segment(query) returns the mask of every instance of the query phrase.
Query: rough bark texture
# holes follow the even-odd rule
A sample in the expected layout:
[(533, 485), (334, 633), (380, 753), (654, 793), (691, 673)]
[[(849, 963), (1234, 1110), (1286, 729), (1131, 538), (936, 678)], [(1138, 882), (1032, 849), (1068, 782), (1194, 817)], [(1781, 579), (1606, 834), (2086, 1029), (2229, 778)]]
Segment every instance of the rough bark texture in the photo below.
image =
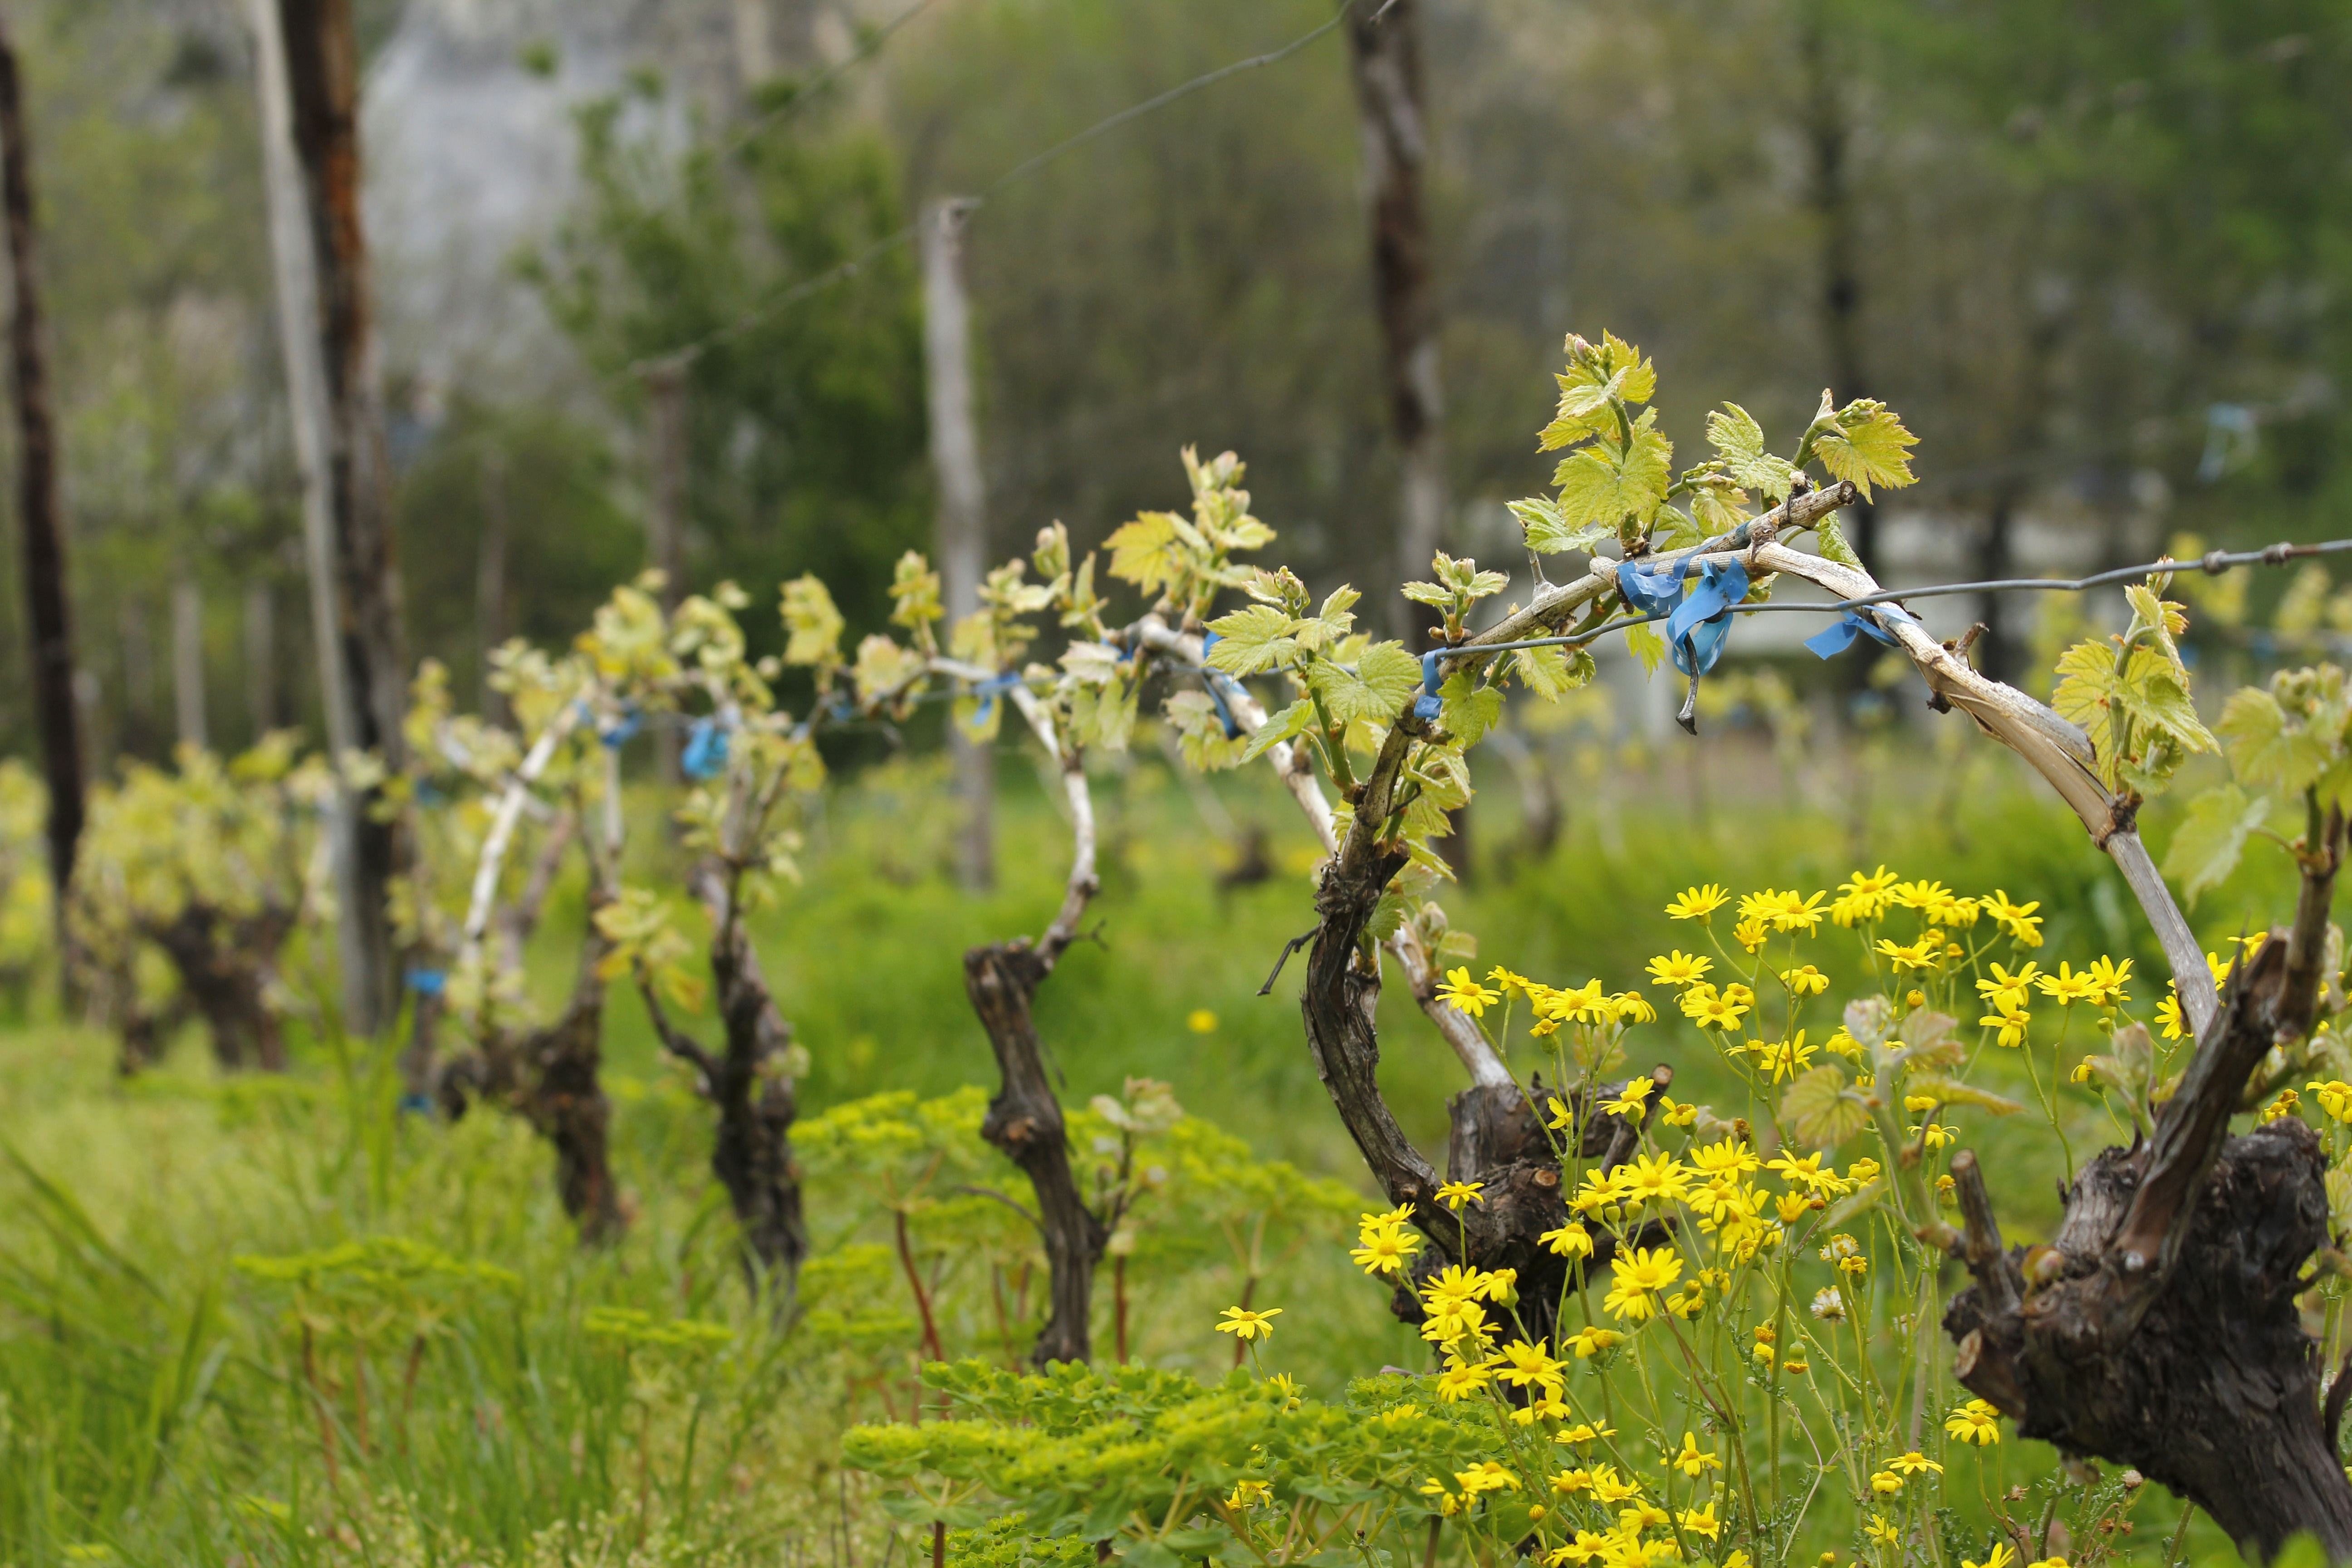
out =
[(968, 994), (988, 1036), (1003, 1079), (982, 1127), (982, 1136), (1023, 1170), (1035, 1192), (1040, 1234), (1049, 1261), (1051, 1310), (1031, 1354), (1035, 1363), (1090, 1360), (1091, 1279), (1108, 1239), (1108, 1230), (1085, 1204), (1070, 1163), (1065, 1121), (1043, 1061), (1031, 1009), (1034, 992), (1052, 966), (1024, 940), (971, 948), (963, 959)]
[[(1382, 891), (1408, 858), (1401, 843), (1382, 842), (1362, 826), (1386, 818), (1394, 778), (1412, 739), (1407, 721), (1394, 728), (1360, 796), (1358, 823), (1328, 868), (1316, 902), (1321, 923), (1310, 952), (1302, 1004), (1308, 1045), (1328, 1093), (1391, 1205), (1412, 1205), (1414, 1222), (1430, 1242), (1412, 1274), (1398, 1285), (1391, 1309), (1404, 1321), (1421, 1320), (1414, 1286), (1450, 1262), (1517, 1271), (1518, 1312), (1530, 1336), (1553, 1337), (1556, 1307), (1573, 1266), (1598, 1270), (1614, 1256), (1622, 1239), (1594, 1226), (1592, 1258), (1579, 1267), (1550, 1252), (1538, 1238), (1568, 1221), (1559, 1161), (1529, 1097), (1514, 1084), (1474, 1086), (1452, 1099), (1446, 1180), (1482, 1183), (1481, 1199), (1453, 1214), (1434, 1201), (1441, 1178), (1398, 1127), (1377, 1086), (1379, 973), (1364, 958), (1363, 932)], [(1598, 1100), (1616, 1097), (1619, 1086), (1602, 1086), (1586, 1095), (1571, 1095), (1581, 1133), (1579, 1153), (1605, 1171), (1628, 1159), (1639, 1139), (1640, 1122), (1594, 1112)], [(1660, 1066), (1652, 1076), (1661, 1086), (1672, 1079), (1671, 1070)], [(1629, 1240), (1654, 1246), (1659, 1238), (1645, 1230)]]
[(11, 326), (11, 374), (18, 423), (18, 500), (26, 590), (32, 637), (33, 695), (49, 800), (46, 834), (61, 939), (64, 931), (66, 899), (84, 817), (84, 772), (73, 689), (74, 672), (55, 433), (49, 398), (42, 327), (31, 164), (16, 52), (4, 20), (0, 20), (0, 206), (5, 208), (13, 299)]
[(436, 1099), (452, 1120), (462, 1117), (474, 1095), (500, 1100), (520, 1114), (553, 1146), (557, 1159), (557, 1186), (565, 1211), (578, 1222), (584, 1245), (615, 1238), (627, 1222), (611, 1172), (608, 1142), (610, 1105), (601, 1087), (601, 1026), (606, 984), (596, 973), (611, 947), (593, 923), (598, 900), (593, 895), (574, 989), (562, 1012), (548, 1025), (530, 1031), (499, 1031), (479, 1048), (447, 1061), (436, 1076)]
[(710, 957), (717, 1002), (725, 1034), (724, 1047), (716, 1056), (673, 1025), (648, 981), (640, 975), (640, 989), (665, 1047), (696, 1067), (701, 1090), (719, 1113), (711, 1163), (743, 1231), (746, 1269), (755, 1291), (764, 1279), (773, 1285), (778, 1312), (789, 1312), (808, 1246), (799, 1169), (791, 1147), (790, 1131), (797, 1113), (796, 1089), (782, 1061), (792, 1040), (792, 1030), (777, 1008), (755, 952), (739, 920), (730, 918), (733, 900), (723, 867), (707, 862), (695, 874), (696, 893), (711, 915), (715, 934)]
[(284, 1071), (288, 1062), (280, 1023), (268, 998), (275, 975), (275, 957), (294, 924), (290, 911), (274, 909), (238, 918), (207, 906), (191, 903), (171, 922), (150, 927), (145, 933), (172, 959), (189, 1003), (207, 1025), (217, 1061), (232, 1070), (252, 1065), (269, 1071)]
[[(1384, 344), (1387, 385), (1400, 467), (1398, 562), (1405, 579), (1423, 577), (1441, 540), (1448, 503), (1444, 456), (1438, 311), (1423, 186), (1427, 152), (1416, 0), (1357, 0), (1347, 23), (1370, 223), (1372, 279)], [(1408, 633), (1423, 612), (1407, 603), (1398, 611)]]
[(2017, 1421), (2021, 1435), (2134, 1467), (2202, 1507), (2252, 1560), (2267, 1560), (2296, 1531), (2314, 1533), (2335, 1562), (2352, 1558), (2352, 1492), (2321, 1418), (2315, 1351), (2295, 1307), (2303, 1263), (2329, 1239), (2323, 1158), (2315, 1135), (2292, 1117), (2228, 1138), (2227, 1118), (2270, 1045), (2307, 1026), (2309, 1002), (2291, 989), (2291, 939), (2279, 932), (2238, 970), (2178, 1092), (2163, 1106), (2153, 1137), (2100, 1152), (2066, 1192), (2066, 1215), (2051, 1251), (2003, 1250), (1973, 1155), (1953, 1163), (1968, 1228), (1957, 1247), (1978, 1281), (1951, 1303), (1944, 1326), (1958, 1347), (1955, 1375)]
[[(399, 585), (391, 516), (389, 468), (373, 343), (368, 255), (361, 219), (357, 57), (349, 0), (278, 0), (286, 51), (294, 146), (302, 169), (317, 285), (318, 325), (329, 408), (328, 484), (332, 527), (337, 647), (352, 695), (353, 746), (379, 754), (392, 772), (402, 767), (407, 690)], [(394, 974), (385, 896), (404, 854), (396, 817), (381, 820), (370, 810), (357, 829), (357, 911), (371, 964), (372, 1012), (353, 1023), (364, 1030), (390, 1014)]]

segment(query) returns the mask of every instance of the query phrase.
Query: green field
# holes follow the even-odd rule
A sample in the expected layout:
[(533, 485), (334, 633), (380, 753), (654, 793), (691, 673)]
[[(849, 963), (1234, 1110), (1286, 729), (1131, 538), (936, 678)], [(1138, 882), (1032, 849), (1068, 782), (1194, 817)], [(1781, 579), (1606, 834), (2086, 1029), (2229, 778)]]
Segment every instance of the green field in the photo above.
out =
[[(708, 1159), (705, 1114), (655, 1048), (636, 997), (616, 989), (606, 1019), (616, 1163), (635, 1219), (622, 1244), (583, 1253), (553, 1199), (546, 1151), (516, 1119), (483, 1108), (454, 1125), (396, 1112), (389, 1047), (301, 1037), (292, 1076), (218, 1079), (194, 1034), (152, 1074), (119, 1079), (109, 1038), (37, 1016), (0, 1039), (0, 1563), (877, 1563), (903, 1551), (866, 1479), (836, 1468), (836, 1435), (849, 1422), (904, 1414), (917, 1342), (888, 1220), (894, 1195), (868, 1167), (812, 1166), (813, 1300), (842, 1310), (780, 1333), (751, 1305)], [(1551, 982), (1637, 985), (1646, 958), (1690, 937), (1660, 910), (1687, 882), (1821, 886), (1885, 858), (1906, 874), (2043, 900), (2046, 962), (2131, 952), (2149, 973), (2120, 881), (2054, 803), (2026, 792), (1991, 747), (1948, 750), (1902, 736), (1868, 756), (1789, 769), (1736, 738), (1642, 758), (1605, 791), (1570, 798), (1562, 842), (1539, 863), (1520, 853), (1505, 787), (1482, 797), (1474, 828), (1479, 874), (1445, 901), (1481, 956)], [(1308, 1174), (1367, 1187), (1301, 1043), (1292, 973), (1265, 999), (1255, 995), (1282, 942), (1311, 924), (1307, 837), (1256, 778), (1222, 778), (1210, 808), (1155, 760), (1097, 779), (1106, 827), (1099, 941), (1079, 943), (1040, 994), (1038, 1022), (1075, 1109), (1136, 1075), (1166, 1079), (1187, 1110)], [(995, 895), (966, 898), (943, 875), (950, 825), (929, 777), (886, 770), (834, 792), (810, 823), (805, 882), (758, 931), (780, 1003), (810, 1054), (803, 1119), (887, 1089), (931, 1099), (992, 1081), (987, 1045), (961, 994), (961, 949), (1037, 929), (1058, 897), (1064, 847), (1045, 798), (1008, 764)], [(1282, 1342), (1282, 1364), (1318, 1392), (1424, 1352), (1342, 1256), (1347, 1222), (1326, 1204), (1271, 1238), (1257, 1295), (1318, 1325)], [(1209, 1325), (1242, 1288), (1231, 1226), (1171, 1221), (1134, 1255), (1132, 1353), (1214, 1373), (1231, 1351)], [(989, 1298), (1016, 1277), (953, 1271), (941, 1240), (992, 1206), (937, 1177), (910, 1232), (938, 1288), (946, 1350), (1006, 1358)], [(1385, 1088), (1410, 1134), (1437, 1151), (1455, 1065), (1393, 985), (1383, 1003)], [(2055, 1218), (2053, 1152), (2029, 1133), (1971, 1124), (2013, 1240)], [(298, 1294), (293, 1259), (374, 1237), (416, 1243), (384, 1284)], [(2200, 932), (2217, 941), (2284, 904), (2261, 864), (2195, 911)], [(566, 987), (581, 916), (576, 890), (551, 909), (531, 959), (547, 999)], [(1645, 1032), (1689, 1099), (1728, 1089), (1688, 1028), (1662, 1022)], [(1268, 831), (1269, 878), (1222, 888), (1237, 853), (1223, 819)], [(2110, 1137), (2107, 1116), (2085, 1097), (2067, 1108), (2077, 1155)], [(2179, 1516), (2153, 1488), (2137, 1518), (2147, 1556)], [(648, 874), (669, 851), (650, 821), (635, 850)], [(2017, 1443), (2001, 1457), (2022, 1479), (2048, 1459)], [(1111, 1343), (1109, 1285), (1098, 1281), (1097, 1346)], [(1019, 1178), (975, 1164), (977, 1185)], [(719, 1327), (663, 1336), (678, 1319)], [(976, 1119), (970, 1096), (941, 1114)]]

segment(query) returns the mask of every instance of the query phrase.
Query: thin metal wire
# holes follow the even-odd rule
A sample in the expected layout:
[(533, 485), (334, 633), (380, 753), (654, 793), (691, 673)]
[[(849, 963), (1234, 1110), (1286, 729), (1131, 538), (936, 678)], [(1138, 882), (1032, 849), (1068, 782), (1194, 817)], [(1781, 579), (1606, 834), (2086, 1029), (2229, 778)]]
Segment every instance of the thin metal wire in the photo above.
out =
[[(1732, 606), (1733, 613), (1837, 613), (1908, 599), (1983, 593), (2042, 591), (2076, 592), (2164, 572), (2218, 574), (2239, 566), (2284, 564), (2293, 560), (2352, 551), (2352, 538), (2305, 544), (2278, 543), (2255, 551), (2233, 552), (2216, 551), (2190, 561), (2159, 561), (2109, 570), (2075, 579), (2004, 579), (1944, 584), (1882, 591), (1870, 595), (1837, 600), (1772, 602)], [(1582, 647), (1612, 632), (1667, 618), (1671, 611), (1617, 618), (1582, 632), (1560, 637), (1494, 644), (1467, 643), (1450, 649), (1432, 649), (1444, 658), (1553, 647)]]
[[(635, 358), (605, 379), (623, 380), (659, 369), (682, 367), (709, 350), (740, 336), (783, 309), (857, 276), (867, 265), (916, 237), (917, 226), (911, 224), (876, 240), (842, 263), (792, 286), (720, 326), (670, 349)], [(1275, 50), (1220, 67), (1121, 110), (1017, 163), (985, 186), (971, 202), (974, 206), (1032, 174), (1061, 156), (1111, 132), (1230, 77), (1283, 60), (1339, 27), (1347, 16), (1344, 5), (1328, 20)], [(889, 25), (893, 27), (922, 7), (918, 5)]]

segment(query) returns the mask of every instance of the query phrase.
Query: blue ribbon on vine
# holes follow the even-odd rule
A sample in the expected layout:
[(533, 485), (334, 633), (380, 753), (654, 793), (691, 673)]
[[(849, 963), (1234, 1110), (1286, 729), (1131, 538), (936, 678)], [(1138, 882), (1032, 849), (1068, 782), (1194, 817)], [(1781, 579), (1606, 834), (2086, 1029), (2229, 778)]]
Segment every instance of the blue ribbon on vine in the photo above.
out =
[(1213, 631), (1204, 631), (1202, 637), (1202, 679), (1204, 688), (1222, 722), (1225, 738), (1229, 741), (1240, 738), (1245, 732), (1234, 717), (1220, 686), (1221, 680), (1230, 679), (1206, 663), (1209, 652), (1221, 638)]
[(975, 711), (972, 722), (975, 728), (987, 724), (993, 714), (997, 694), (1022, 685), (1024, 679), (1018, 671), (1007, 671), (973, 685), (971, 694), (980, 698), (980, 703)]
[(1732, 608), (1746, 597), (1750, 584), (1745, 565), (1736, 559), (1707, 562), (1698, 569), (1696, 587), (1688, 585), (1688, 567), (1696, 551), (1668, 563), (1663, 570), (1646, 570), (1632, 560), (1618, 564), (1619, 593), (1628, 606), (1667, 620), (1667, 639), (1675, 669), (1694, 679), (1711, 670), (1722, 655), (1730, 628)]
[[(1850, 607), (1837, 622), (1805, 640), (1804, 647), (1824, 661), (1846, 650), (1864, 635), (1890, 648), (1896, 646), (1896, 639), (1875, 620)], [(1874, 606), (1879, 615), (1916, 624), (1916, 617), (1891, 603)]]
[(599, 739), (606, 748), (617, 749), (635, 735), (642, 727), (644, 714), (635, 703), (625, 705), (619, 719), (611, 727), (599, 730)]
[(730, 752), (729, 730), (713, 715), (696, 720), (690, 728), (688, 742), (681, 757), (681, 769), (690, 778), (699, 781), (708, 780), (723, 773), (728, 763)]
[(422, 996), (436, 996), (444, 994), (446, 984), (446, 973), (440, 969), (428, 967), (413, 967), (407, 971), (404, 978), (408, 988)]
[(1422, 658), (1423, 689), (1414, 701), (1412, 711), (1416, 718), (1426, 722), (1439, 721), (1442, 713), (1441, 681), (1438, 660), (1451, 649), (1440, 649), (1424, 654)]

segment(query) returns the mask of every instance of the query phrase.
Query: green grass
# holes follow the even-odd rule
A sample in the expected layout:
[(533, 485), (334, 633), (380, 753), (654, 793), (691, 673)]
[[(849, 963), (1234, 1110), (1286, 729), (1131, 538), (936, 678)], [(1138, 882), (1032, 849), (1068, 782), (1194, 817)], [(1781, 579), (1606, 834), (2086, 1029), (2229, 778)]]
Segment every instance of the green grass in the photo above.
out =
[[(149, 1077), (120, 1080), (100, 1036), (36, 1019), (0, 1036), (0, 1563), (721, 1562), (876, 1563), (891, 1527), (833, 1455), (844, 1424), (904, 1411), (912, 1319), (887, 1241), (895, 1166), (815, 1172), (811, 1221), (866, 1336), (774, 1335), (746, 1299), (698, 1107), (656, 1050), (635, 998), (616, 992), (606, 1020), (617, 1167), (634, 1217), (625, 1242), (584, 1254), (555, 1205), (545, 1149), (513, 1118), (481, 1110), (453, 1127), (394, 1113), (388, 1051), (300, 1044), (299, 1071), (284, 1080), (216, 1080), (194, 1037)], [(1518, 858), (1503, 789), (1481, 800), (1478, 878), (1445, 900), (1491, 963), (1555, 982), (1637, 985), (1647, 957), (1694, 936), (1660, 909), (1685, 883), (1829, 886), (1860, 862), (2044, 901), (2046, 962), (2131, 952), (2152, 1002), (2162, 973), (2113, 871), (2053, 801), (2027, 792), (1990, 748), (1885, 750), (1870, 768), (1792, 780), (1735, 739), (1645, 764), (1571, 801), (1570, 832), (1540, 865)], [(1255, 994), (1283, 942), (1312, 923), (1307, 842), (1286, 802), (1251, 776), (1218, 783), (1225, 811), (1270, 833), (1276, 876), (1221, 892), (1229, 847), (1167, 769), (1142, 760), (1099, 783), (1106, 837), (1099, 942), (1077, 945), (1041, 994), (1036, 1015), (1074, 1110), (1137, 1075), (1169, 1080), (1188, 1110), (1245, 1139), (1256, 1153), (1365, 1191), (1361, 1170), (1300, 1039), (1294, 969), (1268, 998)], [(1057, 902), (1066, 851), (1043, 795), (1015, 779), (1003, 803), (999, 890), (968, 898), (943, 876), (950, 824), (924, 776), (888, 772), (834, 795), (811, 826), (806, 882), (760, 920), (757, 935), (782, 1006), (811, 1054), (808, 1115), (890, 1089), (933, 1098), (992, 1079), (990, 1054), (962, 993), (961, 950), (1039, 929)], [(1294, 1226), (1255, 1299), (1290, 1306), (1281, 1362), (1323, 1392), (1420, 1350), (1340, 1256), (1326, 1219)], [(1243, 1283), (1219, 1223), (1195, 1215), (1136, 1254), (1134, 1330), (1139, 1354), (1213, 1373), (1230, 1352), (1207, 1325)], [(436, 1301), (394, 1289), (309, 1303), (234, 1259), (289, 1257), (369, 1237), (399, 1237), (511, 1272)], [(1455, 1065), (1393, 986), (1382, 1004), (1384, 1086), (1407, 1131), (1439, 1156)], [(996, 1353), (985, 1273), (949, 1264), (950, 1231), (992, 1206), (967, 1195), (919, 1215), (916, 1243), (940, 1280), (950, 1351)], [(1977, 1134), (2015, 1236), (2054, 1221), (2054, 1152), (2020, 1120)], [(594, 1308), (716, 1322), (736, 1331), (722, 1344), (669, 1347), (588, 1331)], [(2197, 912), (2216, 939), (2284, 908), (2282, 874), (2259, 862)], [(1659, 1024), (1642, 1048), (1676, 1065), (1685, 1099), (1729, 1093), (1728, 1079), (1687, 1028)], [(535, 987), (550, 1000), (567, 985), (580, 905), (560, 898), (532, 954)], [(2068, 1110), (2079, 1155), (2106, 1136), (2101, 1112), (2083, 1099)], [(639, 833), (640, 871), (660, 870), (661, 836)], [(1097, 1344), (1109, 1344), (1108, 1286), (1098, 1295)]]

